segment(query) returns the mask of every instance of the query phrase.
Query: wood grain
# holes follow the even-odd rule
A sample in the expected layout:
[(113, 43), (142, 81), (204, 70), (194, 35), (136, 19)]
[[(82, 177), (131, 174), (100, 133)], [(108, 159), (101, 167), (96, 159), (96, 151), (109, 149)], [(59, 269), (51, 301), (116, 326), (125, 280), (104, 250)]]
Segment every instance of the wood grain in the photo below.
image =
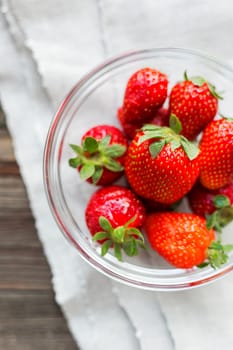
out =
[(60, 310), (55, 302), (51, 282), (51, 274), (34, 226), (34, 222), (23, 182), (20, 176), (20, 172), (15, 160), (10, 136), (6, 128), (4, 116), (0, 109), (0, 349), (5, 350), (74, 350), (78, 349), (68, 330), (66, 323)]

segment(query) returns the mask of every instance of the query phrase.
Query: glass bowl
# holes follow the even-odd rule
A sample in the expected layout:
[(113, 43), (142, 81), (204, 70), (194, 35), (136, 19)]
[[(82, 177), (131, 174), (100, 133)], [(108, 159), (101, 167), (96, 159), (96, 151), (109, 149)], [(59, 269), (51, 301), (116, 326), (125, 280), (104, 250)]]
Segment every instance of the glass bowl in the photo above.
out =
[[(131, 258), (125, 258), (125, 262), (118, 262), (110, 252), (104, 258), (100, 254), (100, 248), (98, 244), (93, 242), (86, 225), (84, 217), (86, 205), (91, 195), (97, 187), (81, 180), (76, 170), (68, 166), (68, 159), (74, 156), (69, 144), (79, 144), (82, 134), (92, 127), (98, 124), (109, 124), (119, 126), (116, 116), (117, 108), (122, 105), (124, 90), (128, 79), (136, 70), (146, 67), (155, 67), (168, 75), (170, 87), (176, 82), (182, 79), (183, 74), (186, 69), (190, 76), (199, 75), (203, 76), (220, 90), (224, 92), (224, 100), (220, 102), (220, 113), (231, 117), (233, 96), (233, 70), (212, 58), (190, 50), (171, 48), (161, 48), (130, 52), (107, 61), (92, 71), (79, 81), (64, 99), (55, 116), (48, 133), (44, 156), (44, 179), (46, 191), (51, 210), (62, 233), (74, 246), (79, 254), (97, 270), (114, 279), (133, 286), (151, 290), (172, 290), (187, 289), (205, 284), (215, 280), (233, 269), (233, 256), (231, 255), (227, 264), (216, 270), (209, 267), (202, 269), (195, 268), (187, 270), (174, 268), (170, 266), (150, 248), (146, 251), (141, 251), (137, 257)], [(223, 233), (223, 242), (230, 242), (233, 224), (227, 226)], [(187, 205), (184, 201), (182, 209), (187, 210)]]

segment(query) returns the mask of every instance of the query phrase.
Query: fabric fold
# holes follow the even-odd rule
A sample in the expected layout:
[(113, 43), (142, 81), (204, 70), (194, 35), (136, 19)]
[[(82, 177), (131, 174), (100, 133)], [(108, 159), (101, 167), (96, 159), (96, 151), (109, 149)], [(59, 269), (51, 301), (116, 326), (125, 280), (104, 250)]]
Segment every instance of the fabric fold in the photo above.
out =
[[(50, 213), (43, 188), (42, 171), (43, 149), (53, 110), (41, 86), (30, 56), (21, 46), (20, 53), (12, 43), (4, 17), (1, 14), (0, 21), (3, 44), (0, 49), (1, 57), (8, 57), (1, 63), (1, 77), (0, 81), (2, 105), (7, 116), (7, 123), (14, 141), (14, 146), (17, 160), (26, 185), (32, 210), (35, 216), (38, 233), (53, 274), (53, 283), (56, 295), (56, 299), (60, 305), (64, 313), (74, 337), (82, 349), (101, 349), (112, 343), (112, 349), (137, 349), (138, 343), (130, 322), (117, 302), (112, 290), (112, 285), (110, 280), (97, 272), (80, 258), (75, 249), (68, 244), (59, 231)], [(109, 327), (110, 319), (112, 332), (102, 332)], [(102, 306), (104, 299), (106, 309)], [(90, 329), (92, 329), (92, 335), (90, 338)], [(37, 127), (38, 120), (40, 128)]]

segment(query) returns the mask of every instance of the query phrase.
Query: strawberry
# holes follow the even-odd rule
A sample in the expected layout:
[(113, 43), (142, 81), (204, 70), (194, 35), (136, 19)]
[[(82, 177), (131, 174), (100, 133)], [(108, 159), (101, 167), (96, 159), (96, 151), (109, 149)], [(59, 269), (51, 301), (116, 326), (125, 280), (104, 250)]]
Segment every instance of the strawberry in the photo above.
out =
[(218, 232), (221, 232), (223, 227), (225, 226), (233, 220), (233, 182), (229, 185), (227, 185), (217, 190), (209, 190), (205, 188), (199, 183), (196, 184), (188, 194), (188, 198), (189, 204), (194, 213), (207, 218), (207, 227), (210, 228), (214, 227)]
[(141, 199), (143, 204), (146, 210), (146, 213), (166, 211), (173, 210), (172, 206), (168, 204), (161, 203), (150, 199), (142, 198)]
[(117, 112), (117, 116), (123, 130), (126, 136), (130, 139), (134, 138), (134, 137), (138, 130), (142, 127), (142, 123), (135, 124), (128, 122), (127, 123), (124, 119), (124, 116), (122, 110), (122, 108), (119, 108)]
[(91, 183), (98, 185), (107, 185), (112, 183), (118, 179), (123, 174), (125, 153), (126, 153), (128, 142), (126, 138), (120, 130), (114, 126), (106, 125), (98, 125), (88, 130), (82, 137), (81, 146), (72, 144), (70, 145), (77, 157), (69, 159), (69, 163), (71, 167), (77, 168), (80, 173), (81, 178)]
[(213, 229), (207, 229), (205, 219), (194, 214), (186, 213), (164, 212), (162, 213), (156, 213), (148, 215), (145, 222), (145, 230), (149, 241), (153, 249), (154, 249), (165, 259), (172, 265), (178, 268), (191, 268), (195, 266), (203, 267), (210, 264), (213, 268), (219, 267), (228, 260), (227, 252), (233, 248), (233, 245), (222, 245), (220, 241), (215, 241), (215, 233)]
[(150, 124), (161, 126), (169, 126), (169, 122), (170, 114), (169, 110), (166, 108), (163, 107), (158, 110), (150, 121)]
[(141, 200), (146, 210), (146, 213), (157, 212), (168, 211), (172, 211), (176, 210), (179, 205), (180, 205), (182, 201), (180, 200), (177, 202), (171, 204), (167, 204), (161, 203), (150, 199), (142, 198), (144, 197), (139, 197)]
[(199, 151), (196, 146), (189, 141), (183, 136), (179, 135), (180, 125), (177, 119), (171, 115), (170, 122), (171, 128), (167, 127), (161, 127), (149, 124), (144, 126), (140, 132), (134, 138), (128, 149), (125, 161), (125, 173), (130, 185), (139, 196), (158, 202), (166, 204), (171, 204), (176, 202), (182, 198), (191, 188), (194, 184), (199, 174)]
[(200, 180), (203, 186), (209, 189), (218, 189), (232, 182), (233, 180), (233, 119), (222, 118), (213, 121), (207, 126), (203, 134), (200, 144), (201, 154), (200, 161), (201, 163)]
[(188, 78), (186, 73), (186, 71), (184, 75), (185, 79), (183, 82), (179, 82), (172, 88), (170, 96), (169, 103), (170, 113), (175, 115), (180, 121), (182, 125), (182, 134), (189, 139), (192, 140), (197, 136), (216, 115), (218, 108), (218, 99), (222, 97), (216, 93), (214, 86), (207, 82), (202, 77), (198, 77)]
[[(218, 205), (218, 201), (219, 195), (221, 200), (226, 200), (228, 205), (233, 205), (233, 182), (219, 189), (215, 190), (210, 190), (204, 187), (198, 182), (192, 189), (188, 194), (188, 198), (189, 204), (193, 212), (198, 215), (204, 217), (213, 213), (217, 209)], [(216, 196), (217, 198), (217, 204), (216, 201)]]
[(136, 197), (132, 191), (127, 188), (120, 186), (109, 186), (100, 189), (93, 194), (89, 201), (85, 212), (86, 222), (91, 234), (95, 237), (92, 238), (102, 244), (101, 252), (102, 256), (105, 255), (110, 247), (114, 247), (114, 253), (118, 260), (122, 260), (121, 249), (129, 256), (135, 256), (138, 252), (138, 246), (144, 247), (144, 239), (139, 229), (142, 225), (145, 219), (145, 210), (140, 200)]
[[(133, 139), (137, 132), (141, 129), (144, 124), (144, 122), (142, 122), (135, 124), (129, 122), (125, 122), (124, 120), (124, 116), (122, 110), (122, 108), (119, 108), (117, 112), (118, 119), (123, 129), (125, 134), (131, 139)], [(158, 110), (149, 122), (152, 124), (162, 126), (168, 126), (169, 124), (169, 113), (168, 109), (162, 107)]]
[(162, 73), (157, 70), (149, 68), (144, 68), (137, 71), (132, 75), (128, 81), (125, 91), (123, 105), (122, 109), (123, 119), (124, 123), (131, 123), (137, 125), (141, 123), (145, 123), (152, 119), (156, 112), (163, 104), (167, 96), (168, 80), (166, 75)]

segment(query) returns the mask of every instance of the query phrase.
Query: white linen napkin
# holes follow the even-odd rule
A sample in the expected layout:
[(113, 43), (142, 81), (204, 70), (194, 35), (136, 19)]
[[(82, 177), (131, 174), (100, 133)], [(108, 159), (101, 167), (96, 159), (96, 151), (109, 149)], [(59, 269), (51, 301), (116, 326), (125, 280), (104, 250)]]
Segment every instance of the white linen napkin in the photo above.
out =
[(73, 335), (82, 350), (105, 348), (133, 350), (137, 349), (148, 350), (155, 348), (167, 350), (217, 349), (220, 345), (228, 349), (233, 348), (233, 337), (231, 326), (233, 319), (232, 274), (214, 284), (190, 291), (171, 293), (159, 293), (137, 290), (112, 281), (97, 272), (79, 257), (74, 248), (70, 247), (60, 233), (51, 217), (44, 193), (42, 179), (42, 156), (44, 143), (49, 125), (54, 111), (65, 95), (83, 74), (107, 57), (121, 53), (126, 50), (151, 47), (177, 46), (202, 49), (221, 58), (229, 60), (233, 59), (233, 46), (226, 44), (231, 42), (232, 30), (233, 6), (231, 1), (202, 1), (168, 0), (164, 1), (144, 0), (113, 1), (109, 0), (49, 0), (45, 2), (37, 0), (3, 0), (1, 18), (1, 40), (0, 95), (14, 143), (16, 155), (27, 188), (39, 235), (52, 270), (56, 299), (63, 311)]

